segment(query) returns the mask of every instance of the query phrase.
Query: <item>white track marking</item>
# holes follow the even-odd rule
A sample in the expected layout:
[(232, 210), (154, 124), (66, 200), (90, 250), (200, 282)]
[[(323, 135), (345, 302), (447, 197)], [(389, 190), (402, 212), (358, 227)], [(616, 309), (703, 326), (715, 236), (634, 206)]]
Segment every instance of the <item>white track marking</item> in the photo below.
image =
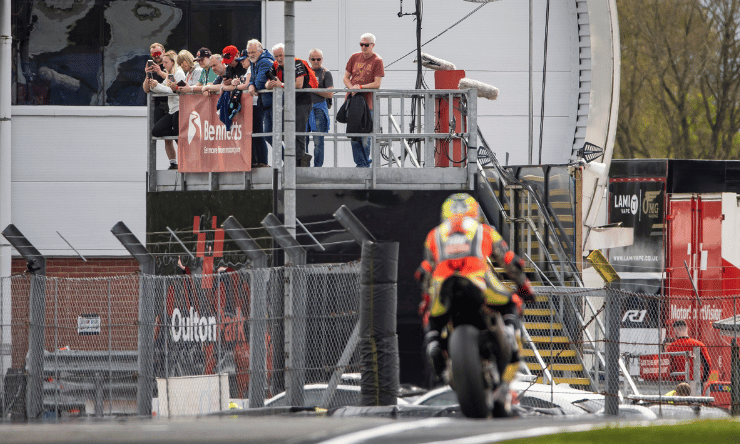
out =
[(422, 420), (406, 422), (407, 421), (377, 427), (370, 429), (351, 433), (327, 440), (319, 444), (356, 444), (371, 440), (375, 438), (401, 433), (412, 430), (445, 426), (453, 422), (451, 418), (430, 418)]

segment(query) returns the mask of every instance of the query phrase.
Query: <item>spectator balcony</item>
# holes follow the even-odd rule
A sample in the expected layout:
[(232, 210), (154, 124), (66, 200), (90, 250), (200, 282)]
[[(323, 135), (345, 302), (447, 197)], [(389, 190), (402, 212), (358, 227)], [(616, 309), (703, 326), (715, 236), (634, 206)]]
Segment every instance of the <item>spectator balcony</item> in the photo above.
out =
[[(373, 133), (353, 134), (345, 132), (346, 125), (337, 123), (336, 114), (350, 89), (312, 89), (311, 92), (333, 92), (333, 106), (329, 109), (330, 131), (324, 134), (325, 161), (323, 167), (295, 167), (295, 189), (307, 189), (450, 190), (469, 190), (474, 188), (475, 173), (478, 167), (477, 90), (362, 90), (372, 94), (373, 110)], [(282, 159), (282, 150), (268, 147), (270, 168), (255, 168), (250, 171), (228, 172), (189, 172), (180, 164), (180, 170), (156, 170), (158, 140), (167, 139), (178, 140), (178, 136), (161, 138), (151, 138), (154, 109), (154, 97), (167, 96), (162, 94), (148, 94), (148, 136), (147, 191), (184, 191), (280, 189), (284, 187), (287, 172)], [(273, 133), (253, 133), (252, 137), (273, 136), (276, 146), (284, 145), (285, 135), (283, 128), (283, 90), (260, 92), (273, 95)], [(356, 168), (352, 159), (351, 137), (371, 136), (370, 158), (374, 160), (369, 168)], [(321, 135), (296, 128), (296, 136)], [(194, 100), (210, 100), (205, 96), (197, 95)], [(308, 152), (313, 154), (313, 144), (308, 144)], [(190, 116), (180, 115), (181, 122)], [(246, 103), (252, 103), (245, 93)]]

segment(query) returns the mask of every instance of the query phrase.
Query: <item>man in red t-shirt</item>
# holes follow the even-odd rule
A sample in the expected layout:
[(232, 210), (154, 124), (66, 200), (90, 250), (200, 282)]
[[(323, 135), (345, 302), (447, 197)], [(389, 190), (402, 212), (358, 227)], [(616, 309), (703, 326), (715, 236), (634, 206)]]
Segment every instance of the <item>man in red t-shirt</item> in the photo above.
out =
[[(706, 345), (702, 342), (688, 337), (688, 326), (684, 320), (678, 320), (673, 323), (673, 328), (676, 339), (665, 347), (667, 352), (681, 352), (686, 351), (693, 352), (694, 347), (699, 347), (701, 352), (701, 380), (703, 384), (706, 381), (711, 369), (712, 363), (711, 359), (708, 353)], [(683, 355), (674, 355), (670, 357), (671, 367), (671, 372), (684, 372), (686, 359)], [(693, 380), (693, 359), (689, 358), (689, 379), (683, 375), (679, 375), (673, 378), (676, 380)]]
[[(374, 52), (376, 38), (373, 34), (367, 33), (362, 35), (360, 41), (361, 51), (352, 55), (347, 63), (343, 80), (345, 87), (349, 89), (376, 89), (380, 88), (384, 70), (382, 58)], [(371, 162), (369, 157), (370, 153), (370, 138), (360, 138), (352, 141), (353, 157), (357, 167), (369, 167)], [(372, 115), (373, 105), (371, 93), (365, 93), (364, 96)]]

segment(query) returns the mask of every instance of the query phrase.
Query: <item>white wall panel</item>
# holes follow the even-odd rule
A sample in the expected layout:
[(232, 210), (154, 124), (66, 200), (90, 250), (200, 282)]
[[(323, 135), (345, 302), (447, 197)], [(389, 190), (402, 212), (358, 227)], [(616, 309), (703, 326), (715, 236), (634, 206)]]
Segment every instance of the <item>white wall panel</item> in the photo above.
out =
[(45, 255), (71, 256), (76, 255), (55, 231), (59, 231), (83, 256), (127, 256), (128, 254), (109, 230), (119, 221), (123, 221), (141, 242), (145, 242), (145, 182), (91, 182), (55, 182), (37, 181), (35, 182), (14, 182), (12, 186), (12, 221), (27, 238)]
[[(146, 168), (146, 109), (142, 107), (133, 107), (123, 110), (116, 107), (68, 107), (76, 109), (58, 109), (52, 115), (42, 107), (13, 107), (12, 150), (13, 163), (12, 178), (13, 182), (36, 181), (52, 182), (127, 181), (144, 180)], [(64, 115), (64, 110), (70, 114)]]

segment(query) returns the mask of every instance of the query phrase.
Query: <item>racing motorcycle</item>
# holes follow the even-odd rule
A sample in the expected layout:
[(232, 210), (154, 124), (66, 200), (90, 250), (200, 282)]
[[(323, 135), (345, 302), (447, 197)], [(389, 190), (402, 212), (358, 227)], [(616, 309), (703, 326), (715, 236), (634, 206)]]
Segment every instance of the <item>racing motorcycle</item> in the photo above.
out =
[(440, 301), (446, 308), (450, 318), (441, 336), (447, 338), (446, 369), (442, 376), (456, 393), (463, 415), (470, 418), (503, 417), (511, 415), (511, 396), (508, 385), (502, 377), (511, 359), (511, 347), (506, 339), (503, 319), (500, 313), (488, 307), (480, 290), (466, 278), (459, 276), (451, 276), (441, 286)]

